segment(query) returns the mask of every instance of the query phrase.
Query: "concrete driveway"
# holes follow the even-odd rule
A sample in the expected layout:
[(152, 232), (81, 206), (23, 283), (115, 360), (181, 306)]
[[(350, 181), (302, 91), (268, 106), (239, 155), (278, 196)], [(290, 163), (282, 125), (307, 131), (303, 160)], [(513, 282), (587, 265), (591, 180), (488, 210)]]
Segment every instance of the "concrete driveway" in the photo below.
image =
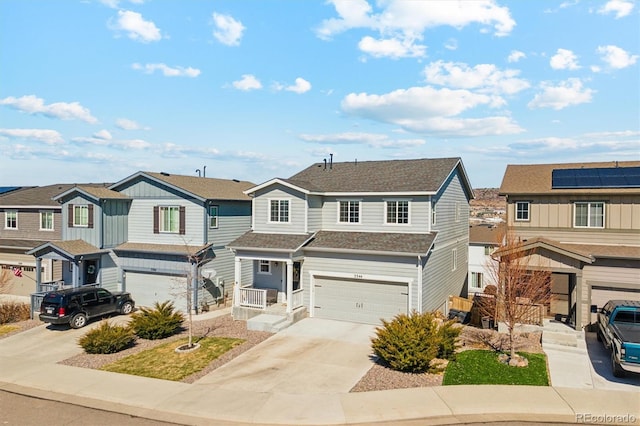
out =
[(257, 392), (274, 392), (286, 394), (326, 394), (347, 393), (373, 365), (370, 338), (374, 336), (374, 326), (313, 318), (306, 318), (301, 321), (280, 332), (199, 380), (196, 383), (228, 390)]
[(592, 377), (593, 387), (596, 389), (621, 390), (627, 390), (640, 391), (640, 374), (627, 373), (625, 377), (619, 378), (613, 376), (610, 359), (610, 351), (607, 350), (602, 343), (597, 341), (596, 333), (588, 331), (585, 335), (587, 350), (592, 369)]

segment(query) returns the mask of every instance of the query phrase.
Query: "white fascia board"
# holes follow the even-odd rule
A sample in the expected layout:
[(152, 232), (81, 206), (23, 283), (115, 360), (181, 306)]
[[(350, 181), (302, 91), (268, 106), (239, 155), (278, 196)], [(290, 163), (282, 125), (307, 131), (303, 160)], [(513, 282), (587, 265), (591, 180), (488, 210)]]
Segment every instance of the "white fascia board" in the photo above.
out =
[(369, 196), (392, 197), (421, 196), (428, 196), (437, 194), (437, 191), (409, 191), (405, 192), (323, 192), (312, 193), (310, 194), (317, 195), (340, 197)]
[(5, 210), (11, 209), (11, 210), (15, 209), (16, 210), (32, 209), (53, 210), (60, 210), (63, 208), (59, 205), (54, 206), (52, 205), (41, 205), (43, 206), (37, 205), (2, 205), (0, 208), (4, 209)]
[(297, 186), (278, 178), (275, 178), (254, 187), (250, 188), (247, 190), (243, 191), (243, 193), (248, 195), (262, 189), (275, 184), (280, 184), (305, 194), (309, 194), (312, 193), (308, 190)]

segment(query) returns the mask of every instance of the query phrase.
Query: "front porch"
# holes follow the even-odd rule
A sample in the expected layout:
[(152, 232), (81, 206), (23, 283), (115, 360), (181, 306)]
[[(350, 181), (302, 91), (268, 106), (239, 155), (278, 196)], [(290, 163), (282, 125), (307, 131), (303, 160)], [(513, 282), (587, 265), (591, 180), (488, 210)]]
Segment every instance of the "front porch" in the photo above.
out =
[(285, 328), (307, 316), (307, 310), (303, 305), (303, 290), (299, 289), (292, 292), (289, 301), (278, 302), (277, 289), (254, 288), (251, 286), (236, 286), (233, 297), (232, 310), (232, 317), (237, 320), (246, 320), (248, 330), (260, 331), (277, 332)]

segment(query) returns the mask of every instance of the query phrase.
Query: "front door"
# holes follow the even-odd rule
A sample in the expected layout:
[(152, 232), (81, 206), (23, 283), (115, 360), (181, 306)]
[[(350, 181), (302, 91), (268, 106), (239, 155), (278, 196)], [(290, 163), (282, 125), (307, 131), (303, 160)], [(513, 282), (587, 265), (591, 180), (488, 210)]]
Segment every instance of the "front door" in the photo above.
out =
[(98, 270), (98, 260), (86, 260), (84, 263), (84, 280), (83, 285), (95, 284), (97, 282)]

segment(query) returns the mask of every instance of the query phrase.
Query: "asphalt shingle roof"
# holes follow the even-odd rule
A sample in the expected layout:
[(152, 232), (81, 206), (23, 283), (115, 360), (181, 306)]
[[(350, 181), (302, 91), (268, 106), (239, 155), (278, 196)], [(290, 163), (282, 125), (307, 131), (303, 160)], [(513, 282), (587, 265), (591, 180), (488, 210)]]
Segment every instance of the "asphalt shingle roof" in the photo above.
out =
[(640, 166), (640, 161), (611, 161), (607, 162), (579, 163), (546, 164), (526, 165), (508, 165), (505, 172), (500, 189), (500, 195), (531, 194), (587, 194), (640, 193), (640, 188), (596, 188), (574, 189), (552, 189), (552, 171), (555, 169), (563, 169), (623, 167), (636, 167)]
[(503, 223), (498, 225), (474, 225), (469, 227), (469, 243), (472, 244), (499, 245), (501, 239), (505, 234), (505, 227)]
[(435, 192), (440, 188), (456, 166), (460, 162), (460, 158), (443, 158), (439, 159), (427, 159), (371, 161), (336, 162), (331, 164), (317, 163), (283, 181), (314, 192), (357, 192), (372, 193), (409, 192)]
[[(52, 185), (26, 188), (10, 192), (0, 195), (0, 207), (5, 206), (22, 206), (26, 207), (33, 206), (47, 206), (60, 208), (60, 204), (53, 200), (54, 197), (78, 185), (74, 184), (54, 184)], [(83, 184), (82, 187), (96, 189), (100, 188), (105, 189), (103, 184)]]
[(263, 249), (289, 251), (294, 251), (298, 249), (310, 238), (312, 234), (286, 234), (258, 233), (249, 231), (229, 244), (228, 247), (235, 249)]
[(311, 242), (304, 247), (305, 250), (333, 250), (357, 252), (378, 252), (385, 254), (425, 255), (431, 247), (436, 237), (436, 233), (424, 234), (394, 233), (354, 232), (319, 231), (315, 236)]
[(242, 192), (256, 185), (253, 182), (204, 177), (167, 174), (168, 173), (141, 172), (144, 174), (166, 183), (171, 186), (181, 189), (204, 199), (215, 200), (238, 200), (247, 201), (252, 198)]
[(177, 255), (194, 255), (206, 248), (210, 246), (210, 244), (200, 245), (202, 246), (186, 245), (156, 244), (148, 243), (137, 243), (127, 242), (118, 246), (113, 250), (118, 251), (128, 251), (152, 253), (179, 254)]

